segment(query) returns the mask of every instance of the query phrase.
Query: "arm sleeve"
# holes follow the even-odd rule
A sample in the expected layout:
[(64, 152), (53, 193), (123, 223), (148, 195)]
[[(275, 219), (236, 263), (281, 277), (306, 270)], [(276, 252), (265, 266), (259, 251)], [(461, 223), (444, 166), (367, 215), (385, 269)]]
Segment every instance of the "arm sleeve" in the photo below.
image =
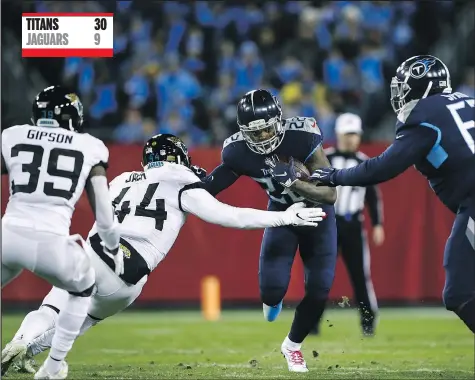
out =
[(401, 131), (392, 145), (379, 156), (369, 159), (354, 167), (347, 169), (337, 170), (333, 176), (332, 181), (335, 185), (350, 186), (368, 186), (384, 182), (395, 177), (406, 170), (410, 166), (415, 164), (428, 155), (431, 149), (439, 148), (436, 140), (437, 136), (436, 132), (426, 128), (414, 127), (409, 129)]
[(94, 197), (96, 224), (98, 233), (101, 239), (107, 248), (112, 250), (118, 247), (120, 237), (115, 216), (112, 209), (110, 196), (106, 177), (97, 175), (90, 178), (90, 180), (94, 193)]
[(371, 220), (373, 226), (382, 225), (383, 221), (383, 205), (380, 191), (377, 185), (367, 186), (365, 197), (365, 202), (368, 208), (368, 210)]
[(207, 190), (211, 194), (214, 196), (230, 186), (239, 178), (239, 174), (235, 173), (229, 166), (224, 163), (215, 168), (208, 176), (203, 179), (203, 188)]
[(201, 188), (190, 188), (181, 192), (180, 197), (180, 202), (182, 210), (192, 214), (207, 222), (227, 227), (243, 229), (253, 229), (282, 226), (288, 224), (285, 220), (286, 213), (282, 212), (275, 212), (259, 210), (248, 208), (238, 208), (220, 202), (205, 190)]

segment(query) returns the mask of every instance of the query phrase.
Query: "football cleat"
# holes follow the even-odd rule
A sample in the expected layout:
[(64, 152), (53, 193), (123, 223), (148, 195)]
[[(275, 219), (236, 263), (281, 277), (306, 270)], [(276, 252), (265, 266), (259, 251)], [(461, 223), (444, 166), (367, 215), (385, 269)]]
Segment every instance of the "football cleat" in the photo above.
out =
[(59, 371), (57, 373), (53, 374), (49, 373), (47, 369), (46, 370), (45, 362), (36, 373), (34, 377), (34, 379), (38, 380), (39, 379), (50, 379), (59, 380), (66, 379), (68, 374), (68, 364), (63, 360), (61, 363), (61, 367)]
[(27, 351), (27, 344), (21, 340), (16, 340), (11, 342), (6, 345), (2, 352), (1, 367), (1, 372), (2, 376), (5, 375), (8, 370), (13, 363), (21, 361), (25, 358)]
[(308, 372), (308, 369), (306, 363), (300, 350), (294, 350), (282, 345), (281, 352), (287, 361), (289, 371), (294, 372), (298, 372), (302, 373), (304, 372)]
[(267, 321), (272, 322), (276, 320), (280, 313), (282, 309), (283, 301), (281, 301), (278, 305), (274, 306), (269, 306), (265, 304), (263, 304), (263, 309), (264, 317)]

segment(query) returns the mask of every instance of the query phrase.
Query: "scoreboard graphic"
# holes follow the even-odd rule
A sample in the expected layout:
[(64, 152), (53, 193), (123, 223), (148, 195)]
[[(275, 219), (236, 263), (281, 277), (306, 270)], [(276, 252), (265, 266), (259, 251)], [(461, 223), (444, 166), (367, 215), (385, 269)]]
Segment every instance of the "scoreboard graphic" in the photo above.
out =
[(22, 13), (22, 57), (26, 58), (31, 57), (113, 57), (113, 13)]

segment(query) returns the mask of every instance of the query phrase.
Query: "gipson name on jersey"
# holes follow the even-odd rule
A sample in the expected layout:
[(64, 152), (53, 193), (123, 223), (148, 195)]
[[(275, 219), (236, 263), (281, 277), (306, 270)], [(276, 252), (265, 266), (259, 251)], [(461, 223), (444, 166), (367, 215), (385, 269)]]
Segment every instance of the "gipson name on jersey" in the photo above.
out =
[(71, 144), (73, 141), (73, 135), (69, 135), (56, 132), (48, 132), (31, 129), (32, 130), (28, 130), (27, 137), (28, 139), (41, 140), (46, 140), (49, 142), (53, 142)]

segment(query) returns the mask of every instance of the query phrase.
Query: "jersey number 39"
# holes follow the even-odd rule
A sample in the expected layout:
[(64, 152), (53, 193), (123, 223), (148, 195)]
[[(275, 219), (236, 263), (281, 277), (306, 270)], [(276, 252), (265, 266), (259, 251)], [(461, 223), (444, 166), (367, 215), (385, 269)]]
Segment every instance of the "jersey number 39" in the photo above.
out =
[[(84, 161), (84, 156), (80, 151), (58, 148), (53, 148), (49, 153), (47, 168), (47, 172), (50, 176), (69, 179), (72, 183), (68, 190), (56, 188), (53, 182), (45, 182), (43, 190), (44, 194), (48, 196), (55, 196), (67, 199), (71, 199), (76, 190)], [(27, 152), (33, 154), (31, 162), (22, 164), (22, 172), (30, 174), (26, 184), (19, 184), (13, 181), (11, 185), (12, 189), (12, 194), (19, 193), (26, 193), (30, 194), (36, 191), (38, 184), (44, 152), (44, 148), (38, 145), (22, 144), (18, 144), (12, 147), (11, 154), (11, 158), (16, 157), (22, 152)], [(71, 170), (60, 169), (58, 166), (58, 161), (60, 157), (66, 157), (74, 160)]]
[[(148, 185), (148, 186), (142, 201), (136, 206), (134, 216), (148, 217), (155, 219), (155, 229), (161, 231), (162, 231), (164, 222), (167, 218), (167, 213), (165, 210), (165, 203), (164, 199), (155, 199), (155, 209), (151, 208), (148, 208), (155, 193), (160, 183), (153, 183)], [(126, 194), (131, 187), (124, 187), (117, 197), (113, 200), (112, 204), (116, 211), (115, 210), (119, 223), (122, 223), (125, 217), (131, 212), (130, 201), (124, 201), (119, 209), (116, 209)]]

